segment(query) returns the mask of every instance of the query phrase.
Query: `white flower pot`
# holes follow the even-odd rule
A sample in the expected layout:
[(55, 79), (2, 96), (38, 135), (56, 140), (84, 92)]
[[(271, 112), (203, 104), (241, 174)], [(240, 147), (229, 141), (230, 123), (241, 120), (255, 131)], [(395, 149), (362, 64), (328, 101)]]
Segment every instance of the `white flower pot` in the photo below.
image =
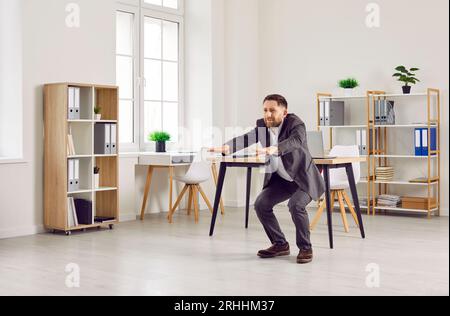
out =
[(353, 96), (353, 89), (344, 89), (344, 95), (345, 97), (349, 97)]
[(95, 120), (98, 121), (102, 120), (101, 119), (101, 114), (96, 114), (95, 116)]
[(95, 188), (96, 189), (100, 188), (100, 174), (94, 174), (94, 178)]

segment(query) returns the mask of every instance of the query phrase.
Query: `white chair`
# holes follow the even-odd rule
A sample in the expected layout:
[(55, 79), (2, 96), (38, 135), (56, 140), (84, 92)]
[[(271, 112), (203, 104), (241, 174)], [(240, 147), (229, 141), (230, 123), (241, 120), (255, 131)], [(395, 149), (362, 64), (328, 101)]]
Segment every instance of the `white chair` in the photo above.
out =
[(173, 216), (176, 210), (180, 204), (185, 194), (189, 189), (188, 215), (190, 215), (192, 207), (192, 203), (194, 204), (195, 222), (198, 223), (199, 219), (199, 208), (198, 193), (200, 193), (203, 199), (207, 205), (212, 214), (213, 213), (213, 209), (211, 204), (201, 187), (200, 184), (208, 181), (211, 177), (211, 163), (206, 160), (203, 151), (195, 157), (194, 161), (185, 176), (179, 177), (173, 177), (176, 181), (184, 183), (185, 185), (172, 209), (169, 213), (168, 219), (169, 223), (173, 223)]
[[(347, 174), (344, 169), (335, 169), (330, 171), (330, 180), (331, 200), (332, 206), (334, 206), (336, 195), (337, 195), (345, 231), (349, 233), (349, 226), (347, 221), (345, 204), (347, 204), (351, 214), (353, 217), (357, 226), (359, 227), (359, 222), (357, 216), (350, 199), (345, 190), (349, 188), (349, 184)], [(329, 155), (333, 157), (360, 157), (359, 149), (358, 146), (335, 146), (331, 151)], [(320, 203), (317, 213), (311, 224), (311, 230), (313, 230), (317, 225), (326, 207), (326, 202), (325, 200)], [(361, 171), (360, 163), (354, 163), (353, 167), (356, 185), (360, 181)]]

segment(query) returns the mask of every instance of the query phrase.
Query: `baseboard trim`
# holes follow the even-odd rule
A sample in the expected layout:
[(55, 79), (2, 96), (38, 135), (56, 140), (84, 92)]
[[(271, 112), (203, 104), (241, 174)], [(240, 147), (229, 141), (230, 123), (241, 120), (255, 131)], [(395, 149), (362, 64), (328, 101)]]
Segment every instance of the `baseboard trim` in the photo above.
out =
[(0, 229), (0, 239), (7, 239), (12, 238), (29, 236), (38, 234), (46, 232), (46, 231), (43, 225), (34, 225), (36, 226), (31, 226), (17, 227), (6, 229)]
[(127, 222), (134, 221), (138, 219), (138, 215), (135, 213), (124, 213), (119, 215), (119, 222)]

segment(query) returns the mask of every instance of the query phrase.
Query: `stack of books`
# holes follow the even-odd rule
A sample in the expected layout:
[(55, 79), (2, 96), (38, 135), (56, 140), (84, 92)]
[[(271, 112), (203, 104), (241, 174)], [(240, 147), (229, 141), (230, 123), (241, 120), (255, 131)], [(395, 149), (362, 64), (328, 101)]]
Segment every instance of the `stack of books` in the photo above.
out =
[(400, 207), (402, 204), (402, 200), (400, 196), (392, 195), (380, 195), (377, 200), (377, 204), (378, 206), (393, 207), (391, 208)]
[(392, 167), (377, 167), (375, 173), (377, 182), (378, 181), (392, 181), (394, 178), (394, 173), (395, 175), (394, 168)]

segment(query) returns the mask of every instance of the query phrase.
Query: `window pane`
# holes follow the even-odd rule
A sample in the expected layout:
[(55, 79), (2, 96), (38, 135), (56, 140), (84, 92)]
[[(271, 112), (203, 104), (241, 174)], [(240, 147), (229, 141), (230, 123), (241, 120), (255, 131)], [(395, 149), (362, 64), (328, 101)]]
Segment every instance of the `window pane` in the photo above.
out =
[(133, 58), (129, 57), (117, 56), (117, 63), (116, 70), (117, 84), (120, 89), (120, 99), (133, 99)]
[(179, 125), (178, 118), (178, 103), (164, 103), (163, 108), (163, 125), (164, 131), (168, 132), (171, 136), (171, 141), (174, 142), (178, 142)]
[(163, 65), (163, 97), (164, 101), (169, 101), (178, 102), (178, 78), (179, 80), (178, 71), (178, 63), (164, 62)]
[(172, 8), (174, 9), (178, 9), (178, 0), (163, 0), (163, 3), (164, 7)]
[(133, 121), (134, 123), (133, 102), (131, 101), (120, 101), (119, 106), (119, 118), (120, 122), (119, 129), (119, 139), (120, 143), (134, 143), (134, 126)]
[(162, 40), (161, 38), (162, 34), (161, 25), (161, 20), (153, 19), (146, 16), (144, 26), (144, 50), (145, 58), (161, 59), (161, 44)]
[(153, 60), (145, 60), (144, 71), (144, 76), (146, 81), (145, 86), (145, 100), (150, 100), (154, 101), (162, 99), (161, 90), (161, 62)]
[(116, 51), (117, 54), (126, 55), (133, 55), (133, 18), (134, 18), (133, 14), (122, 12), (117, 12), (117, 19), (116, 28), (117, 32)]
[(177, 9), (178, 9), (178, 0), (144, 0), (144, 2), (150, 4), (158, 6), (163, 6), (168, 8)]
[(178, 23), (169, 22), (167, 21), (163, 21), (163, 59), (168, 60), (174, 61), (178, 61)]
[(160, 102), (145, 102), (144, 107), (144, 138), (146, 143), (151, 143), (148, 139), (149, 134), (155, 131), (162, 131), (162, 111)]
[(160, 6), (162, 6), (162, 0), (146, 0), (143, 2), (150, 4)]

